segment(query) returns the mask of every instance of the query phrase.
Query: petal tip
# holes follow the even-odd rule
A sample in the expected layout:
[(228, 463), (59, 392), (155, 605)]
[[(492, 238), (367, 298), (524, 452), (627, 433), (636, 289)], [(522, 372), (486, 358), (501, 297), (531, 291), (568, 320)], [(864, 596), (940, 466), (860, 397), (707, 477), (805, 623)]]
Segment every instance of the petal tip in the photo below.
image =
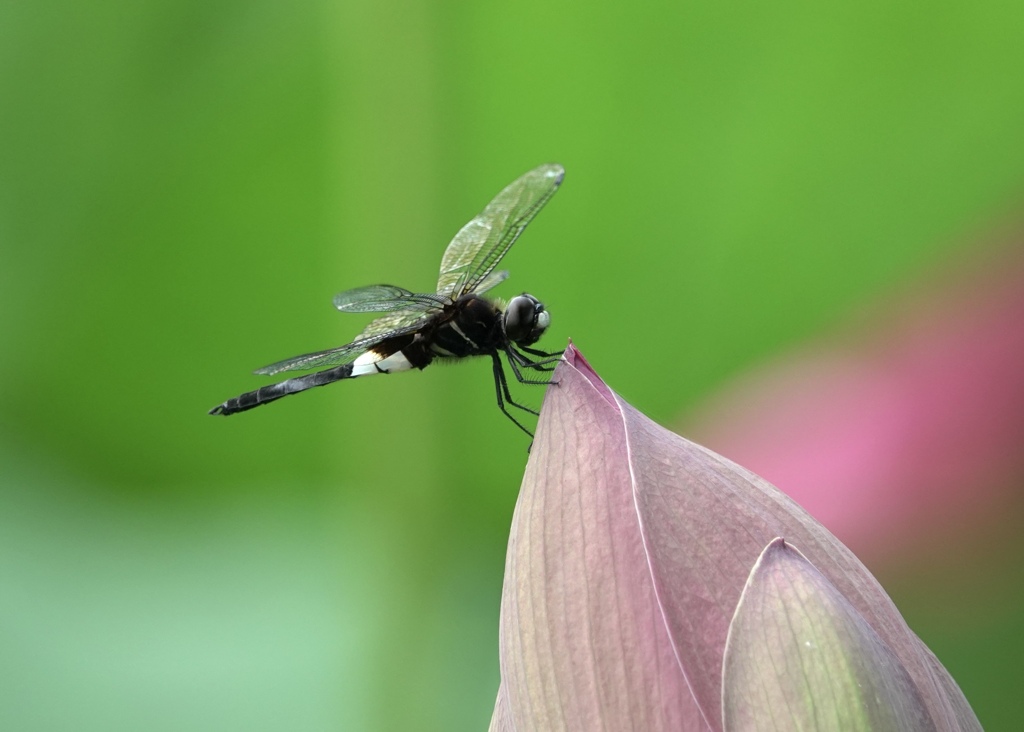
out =
[(570, 339), (562, 357), (565, 363), (587, 379), (596, 390), (610, 403), (617, 406), (615, 398), (611, 390), (591, 366), (587, 360)]

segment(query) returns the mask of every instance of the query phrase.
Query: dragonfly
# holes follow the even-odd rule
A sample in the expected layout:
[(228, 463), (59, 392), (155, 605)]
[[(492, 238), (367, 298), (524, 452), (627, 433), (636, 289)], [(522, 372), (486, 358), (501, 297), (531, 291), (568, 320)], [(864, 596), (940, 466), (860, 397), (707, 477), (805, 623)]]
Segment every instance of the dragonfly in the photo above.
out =
[(503, 189), (477, 216), (460, 229), (444, 251), (435, 293), (417, 293), (392, 285), (372, 285), (344, 291), (334, 297), (334, 306), (344, 313), (381, 313), (352, 342), (335, 348), (297, 356), (257, 369), (255, 373), (270, 376), (285, 372), (319, 370), (259, 388), (230, 399), (210, 410), (211, 415), (233, 415), (291, 395), (346, 379), (425, 368), (436, 360), (451, 361), (477, 356), (490, 356), (499, 410), (532, 438), (532, 433), (507, 409), (508, 405), (537, 416), (536, 411), (513, 400), (500, 355), (504, 355), (516, 379), (522, 384), (548, 384), (549, 378), (528, 376), (526, 372), (551, 371), (560, 354), (532, 348), (550, 325), (550, 314), (541, 301), (526, 292), (507, 302), (482, 296), (510, 276), (507, 270), (495, 270), (522, 232), (556, 192), (565, 175), (562, 165), (548, 163), (527, 172)]

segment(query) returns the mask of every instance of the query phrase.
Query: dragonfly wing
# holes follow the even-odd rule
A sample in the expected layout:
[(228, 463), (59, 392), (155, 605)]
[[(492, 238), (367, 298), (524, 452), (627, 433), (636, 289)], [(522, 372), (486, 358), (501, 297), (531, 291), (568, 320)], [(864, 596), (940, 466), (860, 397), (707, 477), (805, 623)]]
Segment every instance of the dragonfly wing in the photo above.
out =
[(509, 274), (508, 270), (498, 270), (491, 273), (484, 278), (475, 289), (476, 293), (481, 294), (490, 290), (508, 278)]
[(511, 247), (521, 233), (556, 191), (564, 176), (564, 169), (558, 164), (547, 164), (530, 171), (507, 186), (487, 205), (483, 211), (460, 230), (449, 244), (442, 259), (438, 284), (438, 294), (456, 299), (463, 294), (476, 290)]
[(416, 309), (408, 309), (387, 314), (377, 318), (370, 322), (358, 336), (358, 340), (375, 338), (383, 333), (389, 337), (393, 333), (397, 335), (417, 329), (422, 321), (429, 317), (432, 313), (426, 313)]
[[(335, 348), (298, 356), (274, 363), (256, 370), (255, 374), (272, 375), (286, 371), (297, 371), (337, 366), (351, 361), (380, 343), (394, 337), (407, 334), (418, 329), (421, 321), (427, 316), (419, 312), (405, 312), (391, 314), (373, 321), (359, 337), (351, 343)], [(374, 324), (389, 318), (391, 326), (386, 328), (379, 328), (372, 334), (368, 332)], [(403, 326), (397, 316), (405, 315)]]
[(405, 309), (421, 311), (442, 308), (449, 300), (436, 295), (415, 293), (393, 285), (373, 285), (344, 291), (333, 298), (334, 307), (343, 312), (385, 312)]
[(352, 360), (376, 343), (365, 343), (358, 340), (340, 347), (298, 356), (281, 361), (256, 369), (254, 373), (262, 375), (272, 375), (286, 371), (294, 371), (337, 366)]

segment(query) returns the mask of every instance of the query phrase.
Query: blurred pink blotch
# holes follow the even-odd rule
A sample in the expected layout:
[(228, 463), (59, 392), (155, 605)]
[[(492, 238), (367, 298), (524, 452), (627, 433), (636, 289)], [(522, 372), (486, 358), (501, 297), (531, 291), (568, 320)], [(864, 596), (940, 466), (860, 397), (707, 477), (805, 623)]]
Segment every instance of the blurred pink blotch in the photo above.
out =
[(1010, 500), (1024, 473), (1024, 262), (1019, 255), (1001, 255), (970, 275), (946, 276), (925, 291), (885, 304), (859, 325), (753, 371), (702, 405), (683, 431), (772, 481), (863, 556), (873, 556), (929, 544), (955, 533), (962, 537), (999, 513), (998, 506)]

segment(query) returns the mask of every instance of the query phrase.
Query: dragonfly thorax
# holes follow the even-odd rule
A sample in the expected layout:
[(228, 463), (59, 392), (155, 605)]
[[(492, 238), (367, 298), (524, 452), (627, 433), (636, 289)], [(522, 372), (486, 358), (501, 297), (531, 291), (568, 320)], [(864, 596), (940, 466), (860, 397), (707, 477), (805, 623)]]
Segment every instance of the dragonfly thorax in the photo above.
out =
[(542, 303), (531, 295), (525, 293), (512, 299), (505, 310), (503, 321), (503, 326), (507, 339), (521, 346), (529, 346), (537, 342), (550, 324), (550, 315)]

